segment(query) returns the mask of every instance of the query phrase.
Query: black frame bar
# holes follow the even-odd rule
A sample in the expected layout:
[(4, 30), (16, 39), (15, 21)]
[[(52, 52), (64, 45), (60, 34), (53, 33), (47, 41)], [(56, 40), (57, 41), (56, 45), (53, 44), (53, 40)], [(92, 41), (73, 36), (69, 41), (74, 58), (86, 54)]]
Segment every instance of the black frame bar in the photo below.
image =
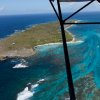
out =
[(69, 23), (65, 22), (64, 25), (69, 24), (100, 24), (100, 22), (83, 22), (73, 23)]
[(71, 15), (65, 19), (64, 18), (64, 23), (66, 21), (79, 12), (85, 8), (93, 2), (96, 0), (93, 0), (89, 2), (78, 10)]
[(57, 0), (58, 8), (59, 15), (60, 19), (61, 30), (62, 34), (63, 45), (65, 58), (65, 62), (67, 75), (68, 81), (69, 90), (70, 98), (71, 100), (75, 100), (75, 95), (73, 83), (71, 71), (69, 58), (68, 54), (68, 50), (66, 42), (66, 37), (64, 28), (62, 16), (61, 9), (60, 5), (59, 0)]
[(67, 25), (71, 24), (69, 25), (74, 24), (83, 24), (81, 25), (90, 24), (100, 24), (100, 22), (79, 22), (75, 23), (71, 22), (73, 23), (67, 22), (66, 21), (79, 12), (85, 8), (93, 2), (96, 0), (92, 0), (90, 1), (78, 10), (65, 19), (63, 19), (62, 14), (60, 3), (60, 1), (58, 0), (55, 1), (57, 1), (58, 11), (58, 13), (53, 3), (55, 0), (50, 0), (49, 0), (54, 11), (60, 23), (61, 29), (62, 40), (63, 42), (64, 54), (65, 60), (66, 70), (68, 82), (69, 92), (70, 100), (76, 100), (74, 87), (73, 82), (71, 70), (70, 62), (68, 53), (68, 49), (66, 41), (66, 37), (64, 27), (64, 25), (68, 24)]

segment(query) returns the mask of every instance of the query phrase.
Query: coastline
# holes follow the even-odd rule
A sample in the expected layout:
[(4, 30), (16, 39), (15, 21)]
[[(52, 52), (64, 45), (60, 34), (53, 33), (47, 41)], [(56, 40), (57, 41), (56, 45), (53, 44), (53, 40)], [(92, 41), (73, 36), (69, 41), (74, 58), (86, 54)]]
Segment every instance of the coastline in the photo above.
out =
[[(55, 42), (42, 43), (32, 47), (33, 48), (28, 48), (22, 47), (20, 50), (20, 48), (12, 50), (5, 50), (7, 51), (3, 50), (4, 48), (4, 46), (0, 44), (0, 60), (4, 60), (8, 58), (17, 58), (15, 57), (23, 58), (24, 56), (24, 58), (34, 55), (36, 51), (35, 52), (35, 48), (39, 47), (40, 46), (47, 45), (45, 46), (50, 45), (62, 44), (62, 42), (54, 41)], [(67, 41), (68, 44), (73, 43), (79, 42), (75, 39), (75, 38), (73, 34), (68, 31), (68, 28), (72, 27), (74, 25), (67, 25), (65, 26), (65, 30), (71, 37), (72, 35), (72, 39)], [(44, 24), (34, 25), (32, 27), (28, 28), (27, 27), (25, 31), (31, 30), (33, 28), (40, 26), (46, 25), (49, 23), (42, 23)], [(22, 32), (20, 33), (16, 34), (18, 33), (12, 34), (12, 35), (8, 37), (9, 38), (14, 36), (15, 37), (17, 35), (19, 35), (25, 32)], [(0, 41), (0, 42), (5, 41), (7, 38), (5, 38)], [(13, 42), (11, 45), (15, 45), (17, 44)], [(74, 21), (75, 23), (79, 21), (77, 20)], [(57, 22), (53, 22), (51, 23), (55, 23)]]
[[(72, 27), (73, 27), (73, 24), (65, 28), (65, 32), (66, 31), (71, 35), (72, 35), (73, 38), (72, 41), (68, 41), (68, 43), (73, 43), (78, 41), (77, 39), (76, 41), (75, 35), (74, 35), (70, 32), (67, 30)], [(74, 23), (77, 23), (81, 20), (75, 20)]]
[[(77, 40), (76, 40), (75, 36), (70, 32), (67, 30), (72, 27), (73, 27), (73, 23), (72, 25), (66, 25), (65, 27), (65, 31), (73, 37), (71, 41), (67, 41), (66, 43), (68, 44), (72, 44), (83, 43), (85, 41)], [(41, 46), (45, 46), (58, 45), (62, 45), (64, 43), (60, 42), (55, 42), (57, 43), (49, 43), (35, 46), (34, 49)], [(81, 20), (75, 20), (75, 23), (79, 22)]]

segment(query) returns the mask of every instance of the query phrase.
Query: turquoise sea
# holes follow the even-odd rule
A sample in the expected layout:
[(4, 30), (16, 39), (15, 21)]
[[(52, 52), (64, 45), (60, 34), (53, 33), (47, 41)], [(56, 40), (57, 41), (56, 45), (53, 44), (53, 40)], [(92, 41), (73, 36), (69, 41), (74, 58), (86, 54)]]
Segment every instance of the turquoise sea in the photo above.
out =
[[(67, 78), (65, 68), (64, 56), (63, 51), (62, 44), (49, 44), (51, 45), (46, 45), (38, 46), (36, 49), (36, 53), (34, 56), (27, 58), (22, 58), (24, 59), (18, 58), (9, 59), (0, 62), (0, 100), (69, 100), (68, 87), (67, 82)], [(68, 47), (70, 60), (74, 83), (77, 100), (100, 100), (100, 25), (73, 25), (72, 27), (68, 29), (74, 35), (77, 40), (77, 42), (73, 43), (68, 43)], [(43, 14), (45, 15), (28, 15), (33, 19), (28, 19), (31, 20), (36, 23), (27, 24), (24, 28), (30, 25), (48, 22), (54, 21), (58, 19), (53, 15)], [(92, 13), (83, 13), (79, 14), (72, 19), (77, 19), (81, 21), (99, 21), (100, 19), (99, 15), (100, 16), (99, 12), (93, 12), (95, 13), (90, 12)], [(1, 38), (5, 37), (11, 33), (3, 30), (2, 32), (7, 34), (2, 36), (1, 34)], [(29, 92), (27, 86), (28, 82), (32, 84), (32, 88)], [(9, 16), (14, 18), (13, 19), (13, 20), (17, 18), (17, 20), (19, 19), (21, 21), (19, 16)], [(36, 22), (36, 16), (43, 18), (41, 20), (37, 19), (37, 23)], [(17, 27), (17, 30), (21, 30), (21, 29)], [(21, 18), (23, 17), (28, 18), (25, 16), (21, 16)], [(45, 16), (45, 22), (44, 20), (43, 16)], [(22, 21), (22, 25), (25, 25)], [(13, 22), (9, 24), (13, 25)], [(35, 16), (34, 19), (32, 16)], [(27, 19), (26, 23), (29, 20)], [(18, 21), (17, 22), (18, 25)], [(6, 16), (9, 19), (8, 17)]]

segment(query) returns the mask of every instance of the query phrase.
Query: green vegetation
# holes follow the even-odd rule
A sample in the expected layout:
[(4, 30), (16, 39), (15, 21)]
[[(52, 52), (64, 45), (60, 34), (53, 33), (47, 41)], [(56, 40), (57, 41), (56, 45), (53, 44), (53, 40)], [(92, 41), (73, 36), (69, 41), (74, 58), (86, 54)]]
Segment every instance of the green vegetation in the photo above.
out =
[[(6, 51), (15, 50), (19, 50), (23, 48), (29, 49), (34, 47), (34, 46), (43, 44), (50, 43), (60, 42), (62, 41), (61, 38), (60, 27), (59, 29), (60, 25), (57, 23), (59, 22), (55, 22), (51, 23), (42, 24), (34, 26), (33, 27), (26, 30), (24, 32), (18, 33), (15, 34), (0, 41), (0, 51), (4, 51), (2, 52)], [(66, 33), (67, 41), (73, 40), (71, 39), (73, 38), (72, 35), (67, 32)], [(67, 25), (66, 27), (68, 27)]]

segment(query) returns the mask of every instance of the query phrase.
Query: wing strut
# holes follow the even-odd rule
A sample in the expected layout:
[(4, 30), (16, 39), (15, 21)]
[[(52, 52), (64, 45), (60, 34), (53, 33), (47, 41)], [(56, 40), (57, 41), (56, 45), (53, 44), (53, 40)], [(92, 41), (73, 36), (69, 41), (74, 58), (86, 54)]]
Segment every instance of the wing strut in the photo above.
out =
[[(85, 8), (93, 2), (96, 0), (50, 0), (49, 0), (54, 11), (60, 23), (61, 29), (62, 40), (63, 42), (64, 54), (65, 60), (66, 70), (68, 83), (69, 91), (70, 100), (76, 100), (74, 87), (73, 82), (71, 70), (70, 62), (68, 53), (68, 49), (66, 41), (66, 37), (64, 27), (64, 25), (68, 24), (66, 25), (73, 24), (82, 24), (80, 25), (89, 24), (93, 24), (91, 25), (96, 24), (100, 24), (100, 22), (84, 22), (72, 23), (74, 22), (70, 23), (72, 22), (67, 22), (68, 18), (69, 19), (76, 14)], [(60, 2), (85, 2), (86, 1), (90, 1), (78, 10), (65, 19), (63, 19), (62, 14)], [(58, 10), (57, 11), (53, 3), (55, 1), (57, 1)], [(99, 2), (100, 4), (100, 0), (97, 0)]]

